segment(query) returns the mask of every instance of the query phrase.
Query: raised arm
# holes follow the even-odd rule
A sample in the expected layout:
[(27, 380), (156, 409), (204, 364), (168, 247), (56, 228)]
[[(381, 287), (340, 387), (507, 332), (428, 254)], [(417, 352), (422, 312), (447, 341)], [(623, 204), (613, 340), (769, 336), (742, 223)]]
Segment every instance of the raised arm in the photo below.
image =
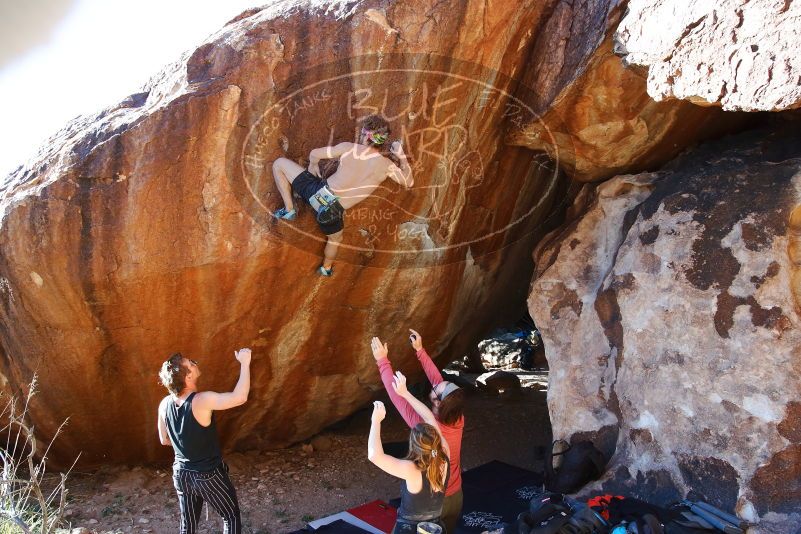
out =
[(439, 423), (431, 410), (421, 401), (412, 395), (408, 390), (406, 386), (406, 377), (398, 370), (394, 376), (393, 387), (394, 391), (402, 398), (407, 401), (418, 414), (424, 422), (434, 427), (438, 432), (443, 443), (443, 447), (449, 456), (449, 450), (447, 442), (441, 432)]
[(414, 180), (411, 167), (408, 162), (408, 159), (404, 152), (400, 141), (396, 141), (391, 144), (390, 151), (398, 158), (400, 165), (391, 162), (388, 168), (387, 174), (392, 180), (408, 189), (413, 186)]
[(371, 426), (368, 441), (368, 460), (381, 469), (391, 475), (408, 481), (413, 479), (417, 470), (413, 462), (399, 459), (384, 453), (380, 434), (381, 430), (381, 423), (385, 416), (386, 412), (384, 405), (381, 401), (374, 401), (374, 407), (371, 419)]
[(230, 392), (224, 393), (220, 393), (208, 391), (197, 394), (193, 402), (195, 407), (201, 410), (223, 410), (233, 408), (242, 405), (247, 401), (250, 387), (250, 371), (251, 351), (248, 347), (235, 352), (235, 358), (240, 362), (240, 373), (238, 381), (234, 389)]
[(349, 142), (343, 142), (336, 145), (317, 148), (312, 150), (309, 155), (309, 163), (308, 170), (316, 176), (320, 177), (319, 162), (322, 159), (338, 159), (339, 157), (353, 148), (354, 144)]
[(422, 343), (422, 339), (419, 333), (415, 330), (409, 329), (411, 334), (409, 336), (412, 346), (416, 352), (416, 355), (424, 371), (432, 386), (435, 386), (444, 381), (444, 380), (439, 370), (423, 347)]
[(159, 439), (161, 444), (167, 446), (171, 446), (171, 442), (169, 436), (166, 425), (166, 413), (167, 403), (171, 400), (170, 396), (166, 396), (161, 402), (158, 409), (158, 416), (157, 414), (158, 421), (157, 423)]
[(350, 142), (341, 142), (336, 145), (323, 147), (311, 150), (309, 160), (318, 162), (322, 159), (336, 159), (353, 148), (354, 144)]
[(399, 396), (393, 389), (393, 370), (390, 362), (388, 358), (388, 345), (382, 344), (379, 338), (375, 337), (371, 341), (371, 346), (374, 358), (379, 369), (380, 376), (382, 381), (391, 401), (401, 415), (408, 426), (411, 428), (423, 420), (421, 418), (408, 402)]

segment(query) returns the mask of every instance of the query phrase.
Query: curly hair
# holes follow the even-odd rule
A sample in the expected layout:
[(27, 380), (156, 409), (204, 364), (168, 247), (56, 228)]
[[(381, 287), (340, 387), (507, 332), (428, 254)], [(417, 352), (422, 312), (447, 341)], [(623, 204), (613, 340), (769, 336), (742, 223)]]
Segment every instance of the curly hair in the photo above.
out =
[[(362, 120), (362, 128), (373, 133), (379, 134), (385, 138), (389, 137), (390, 131), (390, 127), (388, 121), (380, 115), (373, 114), (366, 117)], [(369, 143), (374, 146), (378, 146), (384, 144), (384, 142), (375, 142), (369, 139)]]
[(170, 393), (177, 396), (182, 392), (185, 387), (185, 379), (188, 370), (183, 364), (183, 355), (179, 352), (171, 355), (169, 359), (162, 364), (159, 376), (162, 385), (167, 388)]
[(397, 157), (390, 151), (390, 147), (393, 142), (388, 139), (391, 132), (389, 123), (382, 115), (372, 114), (365, 117), (361, 120), (361, 128), (368, 131), (373, 134), (379, 134), (382, 141), (378, 142), (372, 138), (372, 134), (368, 137), (367, 143), (380, 151), (381, 155), (388, 158), (396, 164), (400, 163)]
[(433, 491), (437, 492), (444, 491), (445, 476), (443, 472), (443, 467), (446, 463), (447, 459), (439, 432), (431, 425), (424, 423), (418, 423), (412, 430), (409, 437), (409, 452), (406, 459), (411, 460), (420, 471), (427, 477)]

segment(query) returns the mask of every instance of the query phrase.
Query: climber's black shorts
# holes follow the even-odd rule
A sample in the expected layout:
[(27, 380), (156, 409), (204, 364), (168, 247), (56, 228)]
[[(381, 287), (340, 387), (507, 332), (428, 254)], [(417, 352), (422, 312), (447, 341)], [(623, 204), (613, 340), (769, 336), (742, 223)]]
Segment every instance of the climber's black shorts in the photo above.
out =
[[(314, 175), (307, 170), (303, 170), (292, 182), (292, 189), (302, 198), (307, 201), (319, 191), (323, 187), (328, 184), (325, 180)], [(317, 222), (322, 232), (326, 235), (332, 235), (344, 229), (344, 211), (337, 201), (336, 205), (325, 211), (317, 214)]]

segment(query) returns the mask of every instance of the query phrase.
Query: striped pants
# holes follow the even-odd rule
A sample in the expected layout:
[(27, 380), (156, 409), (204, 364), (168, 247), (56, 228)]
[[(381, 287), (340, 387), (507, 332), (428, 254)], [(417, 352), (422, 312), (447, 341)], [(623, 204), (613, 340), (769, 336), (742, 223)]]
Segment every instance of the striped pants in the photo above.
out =
[(204, 501), (216, 511), (223, 518), (225, 534), (242, 534), (242, 524), (238, 502), (235, 490), (228, 475), (228, 466), (223, 463), (210, 472), (201, 472), (173, 469), (173, 481), (178, 495), (181, 514), (180, 534), (195, 534)]

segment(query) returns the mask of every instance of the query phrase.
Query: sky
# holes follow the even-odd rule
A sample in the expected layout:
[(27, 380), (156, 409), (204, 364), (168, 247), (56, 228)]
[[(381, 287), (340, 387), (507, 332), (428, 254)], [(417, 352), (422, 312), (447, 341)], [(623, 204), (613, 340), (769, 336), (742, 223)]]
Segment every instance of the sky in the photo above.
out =
[(76, 116), (97, 111), (116, 103), (135, 91), (165, 65), (177, 59), (186, 50), (193, 48), (235, 16), (248, 8), (266, 4), (267, 0), (75, 0), (0, 0), (0, 180), (35, 154), (38, 147), (51, 135)]

